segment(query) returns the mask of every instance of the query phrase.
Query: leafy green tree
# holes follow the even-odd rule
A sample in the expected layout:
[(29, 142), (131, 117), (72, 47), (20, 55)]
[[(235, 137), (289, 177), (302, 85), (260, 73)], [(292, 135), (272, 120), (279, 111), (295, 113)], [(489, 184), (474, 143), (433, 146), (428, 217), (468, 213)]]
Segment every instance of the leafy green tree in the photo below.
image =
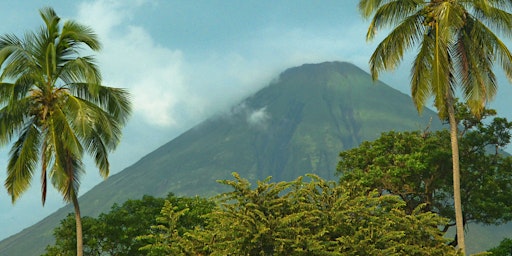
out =
[[(102, 252), (107, 255), (139, 255), (138, 248), (144, 244), (135, 240), (136, 237), (147, 232), (150, 226), (155, 223), (155, 217), (159, 215), (160, 210), (164, 204), (165, 199), (145, 195), (139, 200), (129, 200), (125, 202), (120, 206), (116, 204), (113, 205), (110, 212), (100, 214), (98, 218), (98, 223), (96, 236), (98, 251)], [(168, 197), (175, 197), (171, 193)]]
[[(455, 217), (453, 201), (449, 199), (453, 190), (450, 172), (451, 156), (448, 142), (451, 138), (448, 130), (433, 132), (428, 131), (402, 132), (391, 132), (383, 133), (380, 138), (372, 142), (364, 142), (357, 148), (340, 153), (341, 158), (337, 170), (341, 183), (357, 183), (371, 190), (375, 189), (381, 193), (388, 193), (399, 196), (406, 204), (406, 212), (412, 212), (420, 205), (425, 205), (422, 211), (429, 211), (450, 219), (444, 230), (454, 225)], [(503, 118), (496, 118), (485, 124), (462, 105), (457, 104), (456, 115), (462, 128), (459, 135), (461, 148), (460, 147), (462, 181), (461, 192), (463, 196), (463, 218), (465, 224), (472, 222), (487, 224), (499, 224), (512, 220), (512, 158), (500, 151), (510, 143), (512, 123)], [(495, 115), (495, 111), (486, 109), (482, 112), (485, 117)]]
[(197, 229), (187, 235), (196, 245), (195, 254), (200, 255), (456, 255), (455, 250), (446, 244), (438, 225), (445, 224), (446, 220), (436, 214), (421, 211), (421, 206), (409, 214), (404, 209), (405, 203), (399, 198), (392, 195), (382, 195), (362, 189), (357, 184), (338, 184), (323, 180), (316, 176), (309, 176), (310, 181), (305, 183), (301, 177), (291, 182), (270, 183), (268, 179), (259, 183), (253, 189), (248, 181), (234, 174), (236, 180), (227, 180), (221, 182), (232, 187), (233, 191), (220, 195), (219, 199), (221, 204), (217, 209), (208, 214), (208, 225), (203, 229)]
[[(61, 220), (60, 224), (61, 225), (54, 229), (53, 234), (56, 239), (55, 245), (46, 247), (46, 253), (41, 256), (76, 256), (76, 237), (75, 220), (73, 214), (69, 214), (65, 219)], [(83, 238), (85, 243), (84, 246), (84, 251), (85, 255), (101, 255), (96, 246), (98, 241), (95, 230), (99, 227), (99, 223), (97, 219), (86, 216), (82, 218), (83, 229), (86, 231)]]
[[(137, 255), (146, 255), (138, 249), (148, 243), (136, 237), (152, 233), (150, 227), (158, 224), (156, 220), (164, 206), (165, 202), (171, 202), (181, 208), (189, 207), (189, 211), (187, 215), (182, 217), (178, 224), (178, 228), (183, 234), (187, 229), (192, 229), (203, 222), (202, 216), (214, 207), (214, 203), (202, 198), (195, 198), (177, 197), (170, 193), (166, 198), (157, 198), (150, 196), (144, 196), (140, 199), (136, 200), (129, 200), (120, 205), (114, 204), (109, 212), (100, 214), (97, 218), (84, 217), (84, 253), (91, 256), (118, 255), (134, 256)], [(45, 256), (70, 255), (75, 255), (73, 244), (76, 244), (75, 235), (74, 222), (71, 215), (61, 221), (61, 225), (54, 230), (55, 244), (47, 247)]]
[(491, 249), (488, 251), (494, 256), (511, 256), (512, 254), (512, 239), (508, 238), (506, 238), (502, 240), (498, 246)]
[(189, 235), (190, 231), (203, 229), (206, 225), (207, 220), (206, 215), (214, 210), (215, 203), (210, 200), (198, 197), (192, 198), (179, 198), (179, 201), (174, 198), (168, 198), (165, 203), (159, 215), (156, 219), (156, 224), (151, 226), (150, 231), (136, 238), (144, 245), (139, 248), (140, 251), (147, 252), (147, 255), (195, 255), (197, 250), (197, 244)]
[(150, 234), (137, 237), (138, 240), (148, 241), (146, 245), (142, 246), (139, 250), (148, 252), (147, 256), (172, 255), (182, 255), (191, 254), (193, 251), (193, 247), (192, 243), (184, 238), (182, 234), (178, 231), (180, 219), (189, 211), (189, 208), (180, 209), (178, 207), (174, 206), (167, 200), (161, 212), (161, 216), (157, 217), (158, 225), (151, 226), (151, 232)]
[(0, 77), (0, 142), (3, 146), (14, 140), (10, 152), (5, 185), (14, 203), (28, 188), (37, 166), (41, 166), (42, 188), (42, 202), (45, 203), (48, 177), (56, 189), (62, 194), (65, 201), (74, 203), (77, 243), (76, 247), (77, 255), (83, 255), (82, 228), (79, 204), (77, 198), (79, 190), (80, 175), (86, 171), (81, 161), (85, 151), (92, 156), (102, 176), (107, 177), (109, 173), (108, 153), (120, 142), (121, 129), (130, 114), (130, 104), (126, 90), (102, 86), (101, 76), (92, 56), (80, 56), (84, 49), (95, 51), (100, 50), (100, 44), (92, 30), (71, 20), (67, 21), (61, 26), (60, 19), (51, 7), (39, 10), (45, 24), (38, 31), (26, 33), (23, 39), (9, 33), (0, 37), (0, 66), (2, 70)]
[[(283, 218), (291, 213), (290, 208), (285, 196), (278, 195), (290, 186), (288, 182), (272, 183), (268, 183), (269, 179), (258, 183), (257, 188), (253, 190), (248, 181), (241, 178), (235, 173), (236, 181), (226, 180), (221, 182), (232, 187), (233, 191), (229, 193), (225, 193), (220, 196), (222, 204), (221, 208), (211, 213), (208, 220), (209, 226), (203, 233), (203, 241), (211, 251), (211, 255), (275, 255), (282, 245), (279, 240), (282, 232), (289, 227)], [(209, 241), (216, 241), (210, 245)]]
[(455, 0), (432, 0), (428, 1), (406, 0), (359, 0), (359, 9), (366, 19), (373, 15), (366, 38), (371, 41), (380, 29), (391, 27), (391, 31), (379, 44), (370, 59), (370, 67), (373, 78), (377, 79), (380, 71), (394, 69), (401, 61), (405, 52), (419, 45), (411, 72), (412, 99), (420, 112), (429, 98), (433, 96), (435, 105), (441, 118), (448, 117), (450, 128), (452, 159), (453, 191), (459, 247), (464, 254), (465, 249), (461, 200), (459, 158), (456, 121), (454, 110), (454, 95), (457, 90), (461, 92), (471, 111), (477, 116), (481, 115), (483, 106), (496, 95), (497, 81), (494, 74), (493, 64), (498, 61), (509, 79), (512, 79), (512, 55), (493, 30), (507, 36), (511, 36), (512, 24), (512, 2), (494, 0), (490, 1), (474, 0), (463, 1)]
[[(83, 217), (88, 220), (88, 225), (84, 225), (85, 234), (84, 239), (84, 251), (86, 255), (140, 255), (138, 248), (143, 245), (134, 239), (137, 236), (148, 232), (150, 226), (155, 224), (155, 220), (164, 204), (164, 198), (157, 198), (150, 196), (144, 196), (140, 200), (129, 200), (121, 205), (115, 204), (112, 206), (110, 212), (100, 214), (97, 218)], [(65, 220), (61, 221), (61, 225), (54, 230), (55, 244), (46, 248), (46, 256), (69, 255), (75, 255), (73, 245), (76, 241), (75, 230), (73, 227), (74, 222), (72, 216), (68, 216)]]

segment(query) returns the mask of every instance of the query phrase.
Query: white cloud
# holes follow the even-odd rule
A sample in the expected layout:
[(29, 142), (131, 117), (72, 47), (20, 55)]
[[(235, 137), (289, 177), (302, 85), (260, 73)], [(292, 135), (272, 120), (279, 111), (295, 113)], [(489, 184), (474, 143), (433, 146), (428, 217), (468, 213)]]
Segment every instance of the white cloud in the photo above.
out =
[(184, 104), (186, 108), (194, 108), (201, 103), (186, 86), (186, 79), (182, 72), (183, 60), (182, 51), (169, 49), (154, 42), (151, 36), (144, 28), (129, 23), (138, 5), (143, 4), (145, 1), (139, 1), (128, 4), (122, 1), (106, 1), (86, 2), (80, 6), (78, 19), (89, 26), (93, 27), (98, 34), (103, 45), (102, 51), (97, 56), (105, 78), (104, 83), (110, 86), (128, 88), (132, 94), (134, 111), (134, 116), (143, 118), (147, 124), (162, 126), (170, 126), (177, 125), (178, 121), (175, 117), (176, 112), (175, 108), (180, 104)]
[(270, 116), (268, 112), (266, 107), (264, 107), (253, 111), (249, 113), (248, 112), (247, 119), (248, 124), (254, 127), (261, 128), (266, 128), (269, 120), (270, 120)]

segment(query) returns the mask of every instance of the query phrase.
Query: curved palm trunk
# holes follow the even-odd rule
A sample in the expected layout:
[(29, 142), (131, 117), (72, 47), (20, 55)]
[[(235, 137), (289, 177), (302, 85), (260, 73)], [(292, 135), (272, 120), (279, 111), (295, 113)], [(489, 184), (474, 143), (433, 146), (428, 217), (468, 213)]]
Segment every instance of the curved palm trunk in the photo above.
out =
[(82, 226), (80, 209), (77, 197), (75, 194), (72, 197), (75, 212), (76, 232), (77, 247), (77, 251), (76, 255), (79, 256), (83, 256), (83, 239)]
[(448, 107), (448, 113), (450, 129), (451, 147), (452, 152), (453, 174), (453, 183), (454, 193), (453, 191), (455, 214), (456, 224), (457, 244), (459, 249), (463, 255), (466, 255), (465, 251), (464, 228), (463, 219), (461, 198), (460, 183), (460, 170), (459, 159), (458, 138), (458, 134), (457, 123), (455, 119), (454, 106), (450, 102), (447, 107)]

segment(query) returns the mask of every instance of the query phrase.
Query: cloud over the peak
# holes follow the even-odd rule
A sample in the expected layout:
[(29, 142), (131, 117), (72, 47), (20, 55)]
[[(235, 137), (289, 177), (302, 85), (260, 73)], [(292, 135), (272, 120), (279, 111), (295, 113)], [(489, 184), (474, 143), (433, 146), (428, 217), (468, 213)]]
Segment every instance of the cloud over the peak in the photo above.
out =
[(185, 85), (186, 79), (183, 73), (183, 53), (179, 50), (170, 49), (156, 43), (144, 28), (130, 22), (136, 11), (137, 6), (145, 3), (145, 1), (130, 2), (130, 4), (125, 4), (121, 1), (97, 1), (93, 2), (85, 2), (80, 6), (78, 20), (92, 27), (99, 37), (104, 47), (97, 57), (104, 75), (104, 83), (110, 86), (128, 88), (132, 95), (134, 111), (134, 115), (141, 118), (151, 125), (170, 126), (176, 125), (177, 121), (174, 116), (176, 107), (180, 104), (200, 104), (193, 94)]

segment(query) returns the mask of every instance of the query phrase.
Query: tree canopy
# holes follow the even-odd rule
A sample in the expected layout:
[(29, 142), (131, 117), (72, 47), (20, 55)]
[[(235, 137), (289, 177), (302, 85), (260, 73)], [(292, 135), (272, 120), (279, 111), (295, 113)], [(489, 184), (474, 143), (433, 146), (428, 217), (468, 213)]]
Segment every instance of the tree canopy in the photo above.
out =
[[(189, 229), (192, 229), (203, 222), (202, 216), (213, 209), (214, 203), (203, 198), (196, 197), (192, 198), (182, 197), (178, 197), (170, 193), (166, 198), (157, 198), (150, 196), (144, 196), (140, 199), (136, 200), (129, 200), (120, 205), (114, 204), (108, 213), (102, 213), (97, 218), (87, 217), (83, 217), (84, 235), (84, 253), (91, 256), (110, 255), (145, 255), (138, 249), (147, 244), (147, 240), (135, 239), (140, 236), (149, 234), (151, 227), (158, 224), (157, 219), (166, 203), (175, 205), (180, 209), (189, 209), (188, 214), (181, 217), (177, 227), (184, 232)], [(62, 220), (60, 226), (54, 230), (55, 244), (47, 247), (45, 256), (58, 256), (75, 255), (74, 246), (76, 243), (73, 225), (74, 225), (73, 216), (69, 215), (66, 219)]]
[[(436, 213), (451, 220), (446, 229), (454, 224), (454, 206), (450, 197), (453, 191), (451, 184), (451, 153), (449, 145), (450, 136), (448, 130), (428, 131), (408, 132), (385, 132), (375, 141), (362, 143), (359, 147), (341, 153), (337, 171), (340, 176), (340, 182), (355, 182), (370, 190), (377, 189), (381, 194), (387, 193), (399, 196), (406, 204), (407, 211), (411, 212), (419, 205), (425, 204), (423, 210)], [(471, 114), (465, 106), (457, 104), (457, 117), (462, 128), (460, 132), (461, 190), (463, 197), (464, 223), (500, 224), (512, 220), (512, 157), (504, 152), (503, 148), (510, 143), (512, 123), (503, 118), (495, 117), (489, 122), (485, 122)], [(494, 110), (483, 110), (484, 117), (490, 117), (496, 114)]]
[(250, 183), (234, 173), (235, 180), (220, 181), (232, 188), (231, 192), (220, 194), (218, 207), (206, 215), (206, 226), (192, 230), (181, 235), (176, 230), (176, 223), (186, 211), (177, 209), (168, 203), (162, 212), (160, 222), (166, 226), (157, 229), (166, 232), (167, 243), (155, 243), (145, 247), (155, 254), (172, 252), (176, 255), (380, 255), (384, 254), (403, 255), (456, 255), (456, 250), (446, 244), (438, 225), (446, 224), (447, 220), (433, 213), (420, 211), (422, 205), (409, 214), (405, 211), (405, 204), (399, 197), (392, 195), (381, 195), (361, 189), (357, 186), (326, 181), (313, 175), (307, 177), (308, 183), (301, 177), (294, 181), (272, 183), (269, 178), (260, 182), (253, 188)]
[[(100, 215), (97, 219), (84, 217), (84, 227), (88, 230), (84, 248), (88, 255), (380, 255), (384, 254), (403, 255), (456, 255), (456, 251), (447, 242), (438, 226), (447, 224), (448, 220), (434, 213), (423, 211), (421, 205), (409, 213), (403, 200), (394, 195), (382, 195), (375, 191), (364, 190), (357, 184), (338, 184), (333, 181), (326, 181), (314, 175), (310, 175), (287, 182), (271, 182), (270, 178), (259, 182), (255, 187), (235, 173), (234, 180), (220, 181), (231, 187), (232, 191), (218, 195), (216, 205), (211, 201), (199, 198), (178, 198), (171, 195), (164, 200), (145, 196), (142, 200), (128, 201), (120, 207), (115, 205), (110, 213)], [(70, 216), (55, 230), (56, 244), (48, 248), (45, 256), (72, 255), (72, 220)]]

